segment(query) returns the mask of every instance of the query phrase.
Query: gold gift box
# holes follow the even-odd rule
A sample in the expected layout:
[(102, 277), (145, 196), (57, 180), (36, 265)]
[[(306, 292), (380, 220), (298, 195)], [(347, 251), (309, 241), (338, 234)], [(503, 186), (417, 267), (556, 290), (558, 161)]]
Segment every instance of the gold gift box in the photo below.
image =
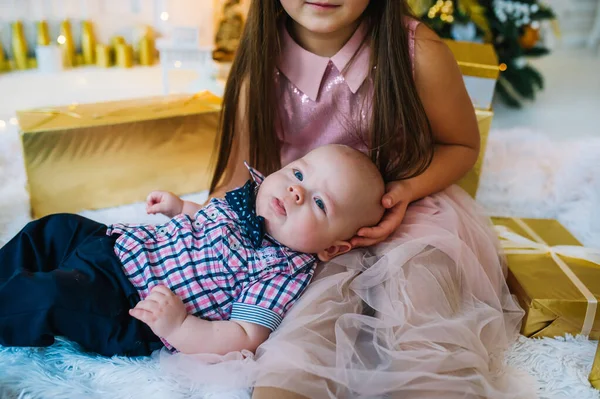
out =
[(589, 381), (593, 387), (600, 390), (600, 344), (597, 349), (591, 371), (589, 377)]
[(475, 108), (491, 109), (496, 83), (499, 77), (500, 71), (498, 58), (494, 48), (491, 44), (483, 44), (470, 42), (447, 40), (443, 40), (452, 52), (457, 62), (464, 79), (465, 86)]
[[(554, 337), (566, 334), (584, 334), (593, 339), (600, 339), (600, 318), (596, 302), (600, 295), (600, 265), (597, 264), (600, 251), (586, 249), (557, 220), (541, 219), (491, 218), (499, 233), (507, 259), (509, 272), (507, 279), (510, 290), (518, 299), (526, 314), (523, 321), (521, 333), (528, 337)], [(505, 239), (507, 233), (512, 236), (510, 240)]]
[(478, 122), (480, 137), (480, 151), (479, 156), (474, 166), (458, 183), (466, 192), (474, 198), (478, 188), (481, 175), (484, 156), (491, 127), (494, 113), (490, 110), (476, 110), (476, 114)]
[(205, 91), (196, 95), (180, 95), (32, 110), (17, 112), (18, 117), (33, 218), (57, 212), (77, 212), (87, 209), (96, 209), (143, 201), (151, 190), (168, 190), (180, 195), (208, 189), (210, 178), (209, 163), (213, 150), (221, 107), (221, 98)]
[(489, 44), (485, 44), (470, 42), (449, 40), (445, 39), (444, 41), (453, 54), (463, 75), (484, 78), (498, 79), (500, 72), (498, 66), (498, 58), (493, 46)]

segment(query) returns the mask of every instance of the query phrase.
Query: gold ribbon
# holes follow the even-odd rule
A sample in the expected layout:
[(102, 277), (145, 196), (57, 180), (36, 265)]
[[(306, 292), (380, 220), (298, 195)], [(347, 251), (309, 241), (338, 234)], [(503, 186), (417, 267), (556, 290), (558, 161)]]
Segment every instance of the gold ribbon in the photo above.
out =
[(460, 61), (456, 60), (459, 66), (469, 67), (473, 67), (483, 69), (492, 70), (494, 71), (499, 70), (499, 66), (495, 65), (490, 65), (479, 63), (468, 62)]
[(598, 302), (595, 296), (575, 274), (571, 269), (560, 257), (561, 256), (587, 261), (600, 266), (600, 250), (580, 246), (566, 245), (550, 246), (532, 229), (523, 221), (517, 218), (511, 219), (528, 234), (533, 240), (518, 234), (505, 226), (494, 226), (499, 237), (505, 254), (510, 255), (538, 255), (549, 254), (563, 272), (582, 294), (586, 299), (588, 304), (583, 325), (581, 330), (581, 334), (588, 336), (592, 329), (596, 314)]

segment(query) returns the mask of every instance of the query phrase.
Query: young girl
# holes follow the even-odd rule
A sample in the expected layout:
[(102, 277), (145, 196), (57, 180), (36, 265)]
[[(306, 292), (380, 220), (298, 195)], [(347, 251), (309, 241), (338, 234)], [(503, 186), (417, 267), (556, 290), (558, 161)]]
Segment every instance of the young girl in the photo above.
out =
[(503, 352), (517, 336), (522, 312), (510, 295), (505, 282), (505, 272), (488, 219), (481, 215), (474, 201), (453, 184), (473, 166), (479, 153), (479, 135), (474, 111), (452, 53), (432, 31), (412, 18), (404, 0), (252, 0), (247, 23), (225, 90), (219, 152), (210, 192), (216, 197), (249, 178), (242, 162), (246, 159), (268, 174), (324, 143), (347, 144), (370, 155), (388, 182), (382, 201), (387, 213), (377, 227), (361, 229), (351, 244), (357, 249), (325, 265), (281, 326), (257, 351), (258, 374), (254, 398), (450, 397), (520, 397), (518, 386), (500, 376)]

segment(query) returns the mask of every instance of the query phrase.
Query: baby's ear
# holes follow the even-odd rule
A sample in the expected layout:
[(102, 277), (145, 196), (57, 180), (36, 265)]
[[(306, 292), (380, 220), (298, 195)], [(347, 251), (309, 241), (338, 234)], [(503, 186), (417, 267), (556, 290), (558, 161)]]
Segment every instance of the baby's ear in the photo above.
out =
[(319, 259), (324, 262), (328, 261), (351, 250), (353, 245), (348, 241), (343, 241), (339, 240), (341, 241), (337, 241), (329, 247), (321, 251), (317, 254)]

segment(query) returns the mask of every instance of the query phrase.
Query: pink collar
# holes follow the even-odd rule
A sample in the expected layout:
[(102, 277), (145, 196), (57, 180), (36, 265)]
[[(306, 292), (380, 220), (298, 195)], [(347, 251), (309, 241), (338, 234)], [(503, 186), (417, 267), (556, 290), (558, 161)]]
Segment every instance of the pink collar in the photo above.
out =
[[(363, 83), (369, 73), (370, 49), (368, 45), (360, 46), (366, 34), (366, 26), (362, 23), (345, 45), (331, 58), (318, 56), (304, 49), (294, 41), (288, 32), (284, 24), (280, 27), (283, 38), (282, 49), (278, 62), (278, 68), (287, 78), (293, 84), (313, 101), (317, 100), (324, 74), (330, 60), (341, 73), (352, 92), (356, 93)], [(358, 50), (357, 56), (349, 66), (348, 64)]]

